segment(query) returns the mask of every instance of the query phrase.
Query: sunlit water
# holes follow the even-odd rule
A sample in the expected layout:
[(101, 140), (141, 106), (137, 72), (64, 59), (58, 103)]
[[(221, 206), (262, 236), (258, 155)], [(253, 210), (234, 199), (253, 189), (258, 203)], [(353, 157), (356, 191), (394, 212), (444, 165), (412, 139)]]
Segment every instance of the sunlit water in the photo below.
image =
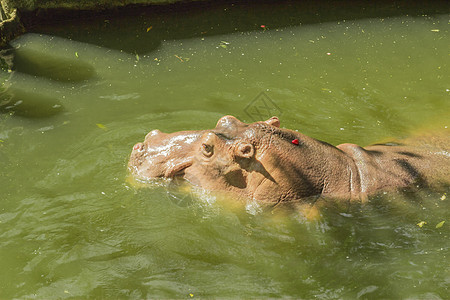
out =
[(0, 122), (0, 298), (100, 298), (283, 297), (332, 299), (336, 298), (445, 299), (449, 294), (449, 191), (421, 191), (377, 196), (365, 205), (342, 206), (323, 210), (320, 220), (307, 221), (301, 213), (294, 211), (265, 212), (255, 203), (229, 204), (210, 193), (187, 189), (183, 183), (166, 183), (144, 188), (133, 187), (127, 181), (126, 163), (132, 146), (154, 128), (167, 132), (182, 130), (212, 128), (221, 116), (231, 113), (245, 121), (279, 115), (283, 125), (334, 144), (349, 142), (365, 145), (395, 137), (402, 137), (427, 127), (442, 128), (450, 125), (449, 14), (331, 20), (271, 27), (271, 22), (290, 13), (284, 11), (260, 22), (216, 33), (210, 24), (226, 25), (226, 15), (215, 21), (201, 12), (191, 24), (187, 15), (168, 16), (172, 26), (146, 16), (95, 20), (82, 26), (68, 25), (62, 29), (44, 28), (22, 36), (12, 43), (16, 57), (16, 71), (1, 75), (8, 78), (2, 96), (5, 103)]

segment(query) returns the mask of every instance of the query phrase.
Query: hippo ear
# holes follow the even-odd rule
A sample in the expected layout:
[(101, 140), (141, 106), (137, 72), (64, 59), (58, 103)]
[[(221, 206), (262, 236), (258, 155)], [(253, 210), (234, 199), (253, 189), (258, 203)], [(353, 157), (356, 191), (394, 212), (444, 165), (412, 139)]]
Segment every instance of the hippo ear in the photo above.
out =
[(233, 128), (239, 126), (246, 125), (233, 116), (229, 115), (228, 115), (219, 119), (216, 125), (216, 128)]
[(243, 158), (252, 158), (254, 155), (255, 150), (253, 145), (249, 143), (239, 143), (235, 148), (235, 156)]
[(275, 116), (271, 118), (264, 122), (268, 124), (279, 128), (280, 126), (280, 119), (279, 121), (278, 117)]

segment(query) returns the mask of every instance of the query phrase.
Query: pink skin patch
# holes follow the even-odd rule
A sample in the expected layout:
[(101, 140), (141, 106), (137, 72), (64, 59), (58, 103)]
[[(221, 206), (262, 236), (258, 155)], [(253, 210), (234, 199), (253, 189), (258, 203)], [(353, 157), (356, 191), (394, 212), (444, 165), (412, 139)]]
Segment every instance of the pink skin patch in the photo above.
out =
[(298, 139), (294, 139), (293, 141), (292, 139), (292, 144), (298, 145), (299, 144), (299, 140)]
[(134, 145), (133, 149), (136, 150), (137, 150), (141, 148), (141, 144), (137, 144), (135, 145)]

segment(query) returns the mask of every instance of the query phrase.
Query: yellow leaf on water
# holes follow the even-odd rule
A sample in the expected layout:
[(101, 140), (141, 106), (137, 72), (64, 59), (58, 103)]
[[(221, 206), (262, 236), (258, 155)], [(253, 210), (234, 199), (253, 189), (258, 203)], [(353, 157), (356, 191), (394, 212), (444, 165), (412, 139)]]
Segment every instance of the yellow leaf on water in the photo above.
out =
[(430, 31), (435, 32), (439, 32), (441, 30), (437, 29), (433, 29)]
[(436, 225), (436, 228), (440, 228), (444, 225), (445, 221), (443, 221), (439, 223)]
[(441, 196), (440, 200), (444, 201), (446, 199), (446, 195), (445, 194)]
[(148, 32), (154, 27), (152, 26), (151, 26), (147, 28), (147, 32)]
[(78, 52), (75, 52), (75, 55), (78, 59), (79, 55), (78, 57)]
[(98, 128), (105, 130), (107, 130), (107, 127), (105, 125), (98, 123), (96, 124)]
[(221, 47), (225, 49), (228, 47), (226, 46), (230, 44), (230, 43), (226, 41), (221, 41), (219, 45)]
[(417, 224), (421, 229), (425, 224), (426, 224), (428, 223), (424, 221), (422, 221)]
[(194, 297), (194, 296), (191, 292), (189, 295), (190, 297)]

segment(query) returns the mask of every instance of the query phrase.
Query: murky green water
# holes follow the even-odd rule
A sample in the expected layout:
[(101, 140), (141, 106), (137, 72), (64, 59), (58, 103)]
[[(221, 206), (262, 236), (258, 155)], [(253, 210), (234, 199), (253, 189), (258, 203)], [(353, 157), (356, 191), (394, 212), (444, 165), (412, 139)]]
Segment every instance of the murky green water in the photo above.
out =
[(137, 189), (126, 183), (126, 163), (132, 146), (154, 128), (166, 131), (212, 128), (220, 116), (232, 114), (245, 121), (277, 114), (285, 127), (295, 129), (331, 143), (352, 142), (364, 145), (392, 137), (401, 137), (422, 127), (449, 127), (450, 93), (449, 13), (408, 16), (398, 12), (389, 17), (375, 11), (369, 19), (358, 15), (342, 18), (310, 13), (272, 4), (261, 8), (227, 6), (205, 10), (148, 13), (128, 18), (103, 18), (79, 24), (69, 22), (58, 27), (43, 27), (14, 40), (16, 70), (6, 83), (0, 122), (0, 299), (27, 298), (48, 299), (71, 298), (237, 298), (283, 297), (333, 299), (448, 299), (450, 282), (449, 253), (449, 191), (423, 191), (374, 197), (369, 204), (323, 210), (320, 221), (307, 221), (297, 212), (261, 212), (253, 206), (229, 206), (209, 195), (184, 192), (176, 185)]

